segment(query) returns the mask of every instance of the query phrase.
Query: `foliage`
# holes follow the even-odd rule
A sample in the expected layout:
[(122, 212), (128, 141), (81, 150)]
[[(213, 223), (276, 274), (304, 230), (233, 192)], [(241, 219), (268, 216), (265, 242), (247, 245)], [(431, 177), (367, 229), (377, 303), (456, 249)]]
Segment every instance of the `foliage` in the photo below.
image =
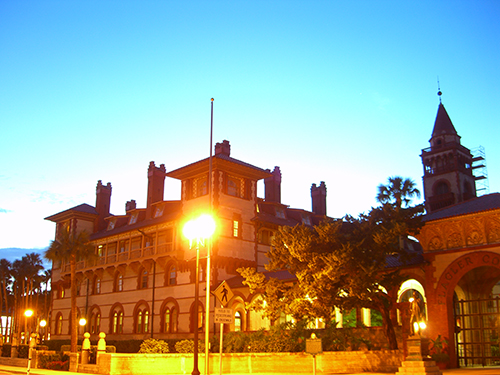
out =
[(89, 236), (87, 232), (83, 231), (76, 233), (69, 227), (60, 229), (56, 234), (56, 239), (52, 241), (45, 253), (45, 258), (54, 262), (68, 262), (70, 266), (70, 273), (71, 289), (70, 293), (71, 299), (71, 352), (76, 352), (77, 348), (77, 307), (76, 300), (77, 296), (76, 281), (76, 262), (80, 260), (89, 260), (93, 259), (97, 256), (94, 250), (94, 246), (89, 243)]
[(388, 185), (379, 184), (378, 188), (377, 201), (383, 204), (390, 203), (400, 208), (404, 206), (408, 207), (413, 197), (420, 198), (420, 191), (416, 188), (416, 184), (412, 180), (407, 178), (405, 179), (399, 176), (388, 177)]
[(448, 340), (447, 340), (440, 335), (438, 335), (435, 340), (431, 339), (430, 340), (432, 345), (430, 349), (431, 358), (436, 362), (445, 363), (449, 362), (450, 359), (448, 353), (447, 354), (448, 348)]
[(265, 268), (269, 271), (287, 270), (296, 277), (297, 282), (286, 283), (271, 277), (267, 278), (262, 274), (251, 268), (241, 268), (237, 270), (245, 279), (243, 283), (249, 286), (251, 292), (259, 291), (263, 294), (266, 306), (259, 300), (248, 307), (262, 311), (263, 315), (276, 322), (282, 314), (290, 315), (297, 321), (318, 318), (323, 318), (326, 323), (332, 321), (335, 306), (347, 313), (353, 309), (366, 308), (379, 311), (383, 322), (384, 331), (388, 340), (390, 349), (397, 349), (397, 342), (390, 315), (394, 301), (388, 293), (399, 285), (403, 280), (398, 268), (387, 268), (387, 259), (391, 257), (404, 265), (415, 253), (409, 254), (406, 248), (407, 236), (416, 234), (421, 226), (422, 205), (404, 208), (399, 205), (402, 199), (407, 203), (402, 193), (394, 193), (396, 203), (388, 199), (382, 206), (374, 208), (367, 214), (362, 214), (357, 218), (347, 216), (341, 220), (326, 220), (313, 228), (303, 225), (292, 227), (280, 227), (275, 234), (273, 245), (268, 253), (269, 263)]
[(140, 347), (139, 353), (169, 353), (169, 347), (168, 343), (163, 340), (158, 340), (151, 338), (143, 341)]
[(38, 358), (38, 364), (39, 368), (55, 370), (69, 370), (69, 359), (68, 355), (59, 353), (53, 354), (41, 354)]
[[(194, 341), (192, 340), (187, 339), (179, 341), (175, 344), (175, 348), (176, 352), (181, 353), (193, 353), (194, 351)], [(203, 340), (199, 340), (198, 343), (198, 352), (201, 352), (200, 353), (205, 351), (205, 346)]]

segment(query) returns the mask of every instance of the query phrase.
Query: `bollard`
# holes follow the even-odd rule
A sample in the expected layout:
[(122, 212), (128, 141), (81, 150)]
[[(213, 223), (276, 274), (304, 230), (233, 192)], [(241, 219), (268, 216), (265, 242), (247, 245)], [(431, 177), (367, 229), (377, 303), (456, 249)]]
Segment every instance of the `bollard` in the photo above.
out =
[(97, 354), (96, 363), (99, 364), (99, 358), (100, 354), (102, 354), (106, 353), (106, 343), (105, 339), (106, 335), (104, 332), (100, 332), (99, 334), (99, 338), (97, 346)]
[(18, 341), (17, 334), (16, 332), (12, 338), (11, 353), (11, 358), (17, 358), (18, 356)]
[(89, 357), (90, 353), (91, 345), (89, 338), (90, 338), (90, 333), (86, 332), (84, 334), (84, 339), (82, 343), (82, 356), (81, 363), (84, 364), (88, 364), (89, 362)]

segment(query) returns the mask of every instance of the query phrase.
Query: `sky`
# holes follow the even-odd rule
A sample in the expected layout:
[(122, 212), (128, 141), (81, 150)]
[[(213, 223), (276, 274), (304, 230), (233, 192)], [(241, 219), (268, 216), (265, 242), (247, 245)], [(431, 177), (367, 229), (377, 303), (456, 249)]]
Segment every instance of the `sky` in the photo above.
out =
[[(279, 166), (282, 172), (281, 203), (311, 211), (310, 185), (324, 181), (327, 187), (327, 214), (333, 217), (356, 216), (376, 205), (377, 186), (394, 174), (413, 179), (423, 191), (420, 153), (428, 146), (439, 103), (438, 84), (443, 94), (442, 101), (464, 145), (470, 149), (485, 147), (489, 192), (499, 192), (500, 137), (500, 1), (293, 1), (164, 1), (90, 0), (0, 1), (0, 257), (25, 255), (29, 249), (44, 249), (54, 237), (55, 224), (43, 218), (83, 203), (94, 205), (97, 180), (112, 184), (111, 214), (124, 214), (126, 201), (135, 199), (139, 208), (146, 206), (147, 170), (150, 160), (170, 171), (207, 157), (210, 150), (210, 98), (214, 97), (214, 142), (231, 141), (231, 156), (267, 170)], [(165, 200), (180, 199), (180, 182), (166, 178)], [(258, 194), (264, 196), (261, 182)]]

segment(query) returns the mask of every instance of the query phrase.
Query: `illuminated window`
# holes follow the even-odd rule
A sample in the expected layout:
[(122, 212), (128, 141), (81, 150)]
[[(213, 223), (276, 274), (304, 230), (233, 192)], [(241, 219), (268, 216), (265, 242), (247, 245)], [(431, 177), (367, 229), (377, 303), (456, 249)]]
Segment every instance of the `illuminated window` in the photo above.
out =
[(100, 331), (101, 316), (100, 312), (96, 311), (92, 313), (90, 321), (90, 333), (94, 334), (98, 334)]
[(63, 318), (61, 313), (58, 313), (56, 318), (56, 322), (55, 333), (56, 335), (60, 335), (62, 334), (62, 330)]
[(137, 311), (136, 320), (136, 333), (148, 333), (149, 331), (149, 311), (145, 308), (144, 308)]
[(242, 237), (241, 236), (241, 229), (242, 231), (241, 224), (241, 215), (235, 214), (233, 215), (232, 232), (232, 236), (238, 238)]
[(112, 322), (112, 333), (117, 334), (123, 333), (123, 311), (119, 310), (115, 310), (113, 313)]
[(240, 312), (238, 311), (236, 311), (235, 315), (234, 326), (234, 330), (237, 331), (241, 331), (242, 329), (242, 316)]
[(119, 242), (119, 252), (122, 253), (127, 252), (129, 248), (129, 240), (123, 240)]
[(177, 330), (177, 315), (178, 317), (177, 311), (175, 307), (170, 307), (172, 308), (166, 308), (164, 312), (163, 319), (164, 319), (163, 330), (164, 333), (175, 333)]

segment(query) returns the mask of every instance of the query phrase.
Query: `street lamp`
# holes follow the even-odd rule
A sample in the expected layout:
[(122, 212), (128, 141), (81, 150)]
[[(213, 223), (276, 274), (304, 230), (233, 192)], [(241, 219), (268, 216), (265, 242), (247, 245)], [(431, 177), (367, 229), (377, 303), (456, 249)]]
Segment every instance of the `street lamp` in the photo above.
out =
[[(195, 219), (188, 221), (183, 228), (183, 235), (189, 240), (190, 248), (191, 250), (193, 241), (196, 241), (196, 257), (195, 280), (195, 300), (194, 309), (195, 317), (194, 321), (195, 325), (194, 330), (194, 367), (191, 375), (199, 375), (200, 373), (198, 366), (198, 328), (199, 300), (199, 250), (200, 244), (202, 245), (211, 237), (215, 230), (215, 222), (212, 216), (204, 214)], [(207, 268), (207, 274), (211, 271)], [(205, 307), (209, 310), (209, 305)], [(207, 294), (208, 292), (208, 286), (207, 288)]]
[(28, 318), (32, 317), (34, 313), (35, 312), (31, 309), (28, 309), (24, 311), (25, 321), (25, 331), (24, 329), (25, 344), (28, 344), (29, 337), (28, 328)]
[(45, 339), (45, 328), (47, 324), (47, 321), (44, 319), (43, 319), (39, 322), (39, 326), (41, 329), (41, 341), (44, 341)]

